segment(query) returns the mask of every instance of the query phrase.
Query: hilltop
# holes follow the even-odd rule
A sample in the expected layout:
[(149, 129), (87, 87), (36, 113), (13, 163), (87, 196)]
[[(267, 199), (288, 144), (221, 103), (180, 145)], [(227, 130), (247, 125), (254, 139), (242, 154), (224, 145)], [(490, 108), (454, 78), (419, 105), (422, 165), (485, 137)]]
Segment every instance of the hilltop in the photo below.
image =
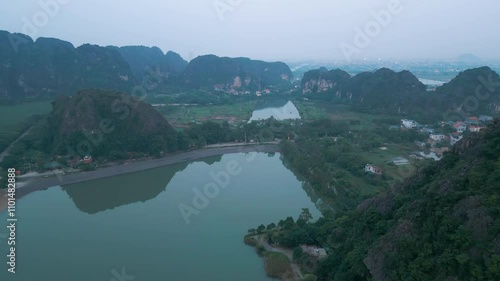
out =
[(279, 62), (272, 62), (274, 63), (248, 59), (250, 58), (236, 58), (220, 57), (213, 55), (207, 55), (198, 57), (192, 60), (187, 66), (183, 76), (184, 82), (188, 86), (196, 88), (203, 88), (236, 93), (242, 90), (263, 90), (267, 87), (290, 85), (290, 82), (293, 76), (291, 70), (285, 63)]
[(408, 71), (397, 72), (384, 68), (371, 72), (365, 72), (352, 76), (346, 72), (338, 69), (329, 71), (323, 68), (306, 72), (302, 80), (302, 94), (310, 96), (315, 99), (325, 100), (330, 102), (349, 105), (352, 110), (360, 112), (381, 113), (404, 116), (409, 116), (429, 122), (456, 117), (460, 119), (470, 115), (490, 115), (495, 116), (500, 113), (500, 92), (499, 88), (500, 78), (498, 74), (489, 67), (482, 67), (463, 71), (449, 82), (432, 91), (427, 90), (425, 85), (421, 83), (417, 77)]
[(86, 154), (105, 157), (128, 152), (141, 152), (156, 156), (162, 152), (171, 152), (177, 150), (177, 133), (162, 115), (155, 110), (152, 106), (123, 93), (91, 90), (81, 92), (74, 96), (60, 97), (53, 102), (53, 109), (48, 119), (48, 127), (46, 141), (53, 152), (66, 155), (74, 149), (82, 158)]
[[(131, 68), (117, 51), (107, 48), (87, 44), (76, 48), (69, 42), (51, 38), (39, 38), (35, 41), (26, 35), (9, 33), (4, 31), (0, 31), (0, 99), (5, 100), (27, 97), (51, 97), (59, 95), (69, 95), (86, 88), (97, 88), (121, 91), (129, 91), (135, 83)], [(14, 46), (12, 42), (13, 37), (17, 40)]]
[(76, 48), (69, 42), (53, 38), (39, 38), (35, 41), (26, 35), (0, 31), (0, 102), (13, 102), (28, 98), (52, 98), (63, 95), (73, 95), (83, 89), (98, 89), (129, 92), (137, 85), (155, 85), (154, 93), (173, 95), (173, 91), (182, 92), (194, 90), (216, 91), (234, 94), (242, 94), (248, 91), (269, 91), (291, 86), (292, 72), (284, 62), (267, 62), (242, 58), (219, 57), (212, 55), (200, 56), (188, 63), (177, 53), (170, 51), (164, 53), (159, 47), (133, 46), (118, 47), (114, 46), (104, 47), (86, 44)]

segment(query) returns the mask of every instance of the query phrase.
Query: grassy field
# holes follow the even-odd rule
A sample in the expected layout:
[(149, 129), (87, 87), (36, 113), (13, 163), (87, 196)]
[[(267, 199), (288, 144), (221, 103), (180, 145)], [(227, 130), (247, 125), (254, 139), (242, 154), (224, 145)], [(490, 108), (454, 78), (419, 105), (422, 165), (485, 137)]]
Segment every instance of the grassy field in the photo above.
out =
[(16, 105), (0, 106), (0, 150), (2, 150), (11, 142), (17, 138), (29, 127), (26, 123), (31, 116), (39, 114), (48, 114), (51, 110), (51, 103), (48, 101), (44, 102), (34, 102)]
[(193, 122), (203, 122), (209, 120), (221, 122), (225, 120), (232, 124), (236, 124), (240, 122), (247, 121), (250, 117), (255, 107), (256, 102), (252, 101), (234, 104), (220, 105), (205, 105), (201, 106), (193, 105), (166, 106), (157, 108), (159, 112), (163, 114), (172, 125), (178, 127), (182, 127), (190, 124)]
[(280, 278), (283, 280), (292, 280), (293, 276), (293, 272), (291, 266), (291, 262), (287, 256), (281, 253), (275, 252), (267, 252), (265, 259), (265, 269), (268, 276), (274, 278)]
[(0, 106), (0, 134), (13, 129), (19, 123), (24, 121), (33, 115), (38, 114), (45, 114), (50, 112), (51, 108), (51, 103), (47, 101), (48, 102), (35, 102), (22, 104), (18, 105)]
[(327, 111), (317, 103), (315, 102), (306, 101), (294, 100), (293, 102), (294, 104), (298, 110), (301, 116), (302, 120), (306, 121), (306, 122), (329, 117)]
[(400, 181), (407, 177), (412, 175), (415, 168), (414, 166), (410, 165), (397, 166), (389, 162), (396, 157), (403, 157), (409, 160), (408, 154), (412, 152), (417, 150), (415, 146), (410, 144), (388, 144), (384, 146), (388, 149), (386, 150), (378, 149), (374, 149), (370, 152), (360, 152), (360, 154), (363, 158), (368, 160), (372, 164), (382, 168), (385, 174), (389, 175), (397, 181)]

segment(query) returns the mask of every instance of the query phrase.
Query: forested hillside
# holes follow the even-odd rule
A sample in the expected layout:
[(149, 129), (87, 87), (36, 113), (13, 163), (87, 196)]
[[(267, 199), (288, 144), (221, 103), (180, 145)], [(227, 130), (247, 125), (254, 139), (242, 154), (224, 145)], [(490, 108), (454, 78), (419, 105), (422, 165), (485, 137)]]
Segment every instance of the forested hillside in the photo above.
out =
[(424, 168), (403, 183), (395, 185), (386, 192), (362, 202), (354, 211), (339, 210), (335, 215), (328, 215), (314, 223), (299, 220), (294, 224), (281, 229), (275, 239), (288, 247), (296, 247), (302, 244), (316, 244), (329, 248), (329, 255), (314, 268), (314, 273), (322, 280), (373, 280), (377, 281), (406, 280), (500, 280), (500, 121), (496, 120), (485, 132), (463, 139), (443, 159)]

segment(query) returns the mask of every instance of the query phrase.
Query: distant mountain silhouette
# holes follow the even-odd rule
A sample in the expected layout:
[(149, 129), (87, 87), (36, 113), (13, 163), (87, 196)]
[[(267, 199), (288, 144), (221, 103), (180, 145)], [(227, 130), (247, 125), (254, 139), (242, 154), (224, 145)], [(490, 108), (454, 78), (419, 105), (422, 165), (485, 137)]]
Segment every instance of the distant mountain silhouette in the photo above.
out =
[(464, 54), (456, 58), (456, 61), (459, 62), (471, 64), (475, 64), (483, 62), (482, 61), (479, 57), (475, 56), (472, 54)]

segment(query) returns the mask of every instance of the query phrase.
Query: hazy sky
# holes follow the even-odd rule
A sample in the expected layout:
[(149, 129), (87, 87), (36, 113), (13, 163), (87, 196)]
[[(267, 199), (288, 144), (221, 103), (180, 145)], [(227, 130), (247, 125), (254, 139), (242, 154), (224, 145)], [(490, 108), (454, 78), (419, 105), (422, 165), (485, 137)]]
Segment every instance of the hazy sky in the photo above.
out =
[[(0, 4), (0, 28), (12, 32), (22, 32), (35, 37), (54, 37), (69, 41), (78, 46), (84, 43), (103, 45), (135, 45), (158, 46), (164, 51), (174, 50), (188, 60), (202, 54), (214, 54), (222, 56), (244, 56), (257, 59), (276, 60), (302, 60), (309, 59), (336, 60), (355, 59), (364, 57), (390, 59), (421, 58), (452, 58), (465, 53), (471, 53), (483, 58), (500, 58), (500, 38), (497, 31), (500, 26), (500, 1), (496, 0), (279, 0), (37, 0), (10, 1), (3, 0)], [(52, 8), (45, 12), (42, 3), (49, 3)]]

